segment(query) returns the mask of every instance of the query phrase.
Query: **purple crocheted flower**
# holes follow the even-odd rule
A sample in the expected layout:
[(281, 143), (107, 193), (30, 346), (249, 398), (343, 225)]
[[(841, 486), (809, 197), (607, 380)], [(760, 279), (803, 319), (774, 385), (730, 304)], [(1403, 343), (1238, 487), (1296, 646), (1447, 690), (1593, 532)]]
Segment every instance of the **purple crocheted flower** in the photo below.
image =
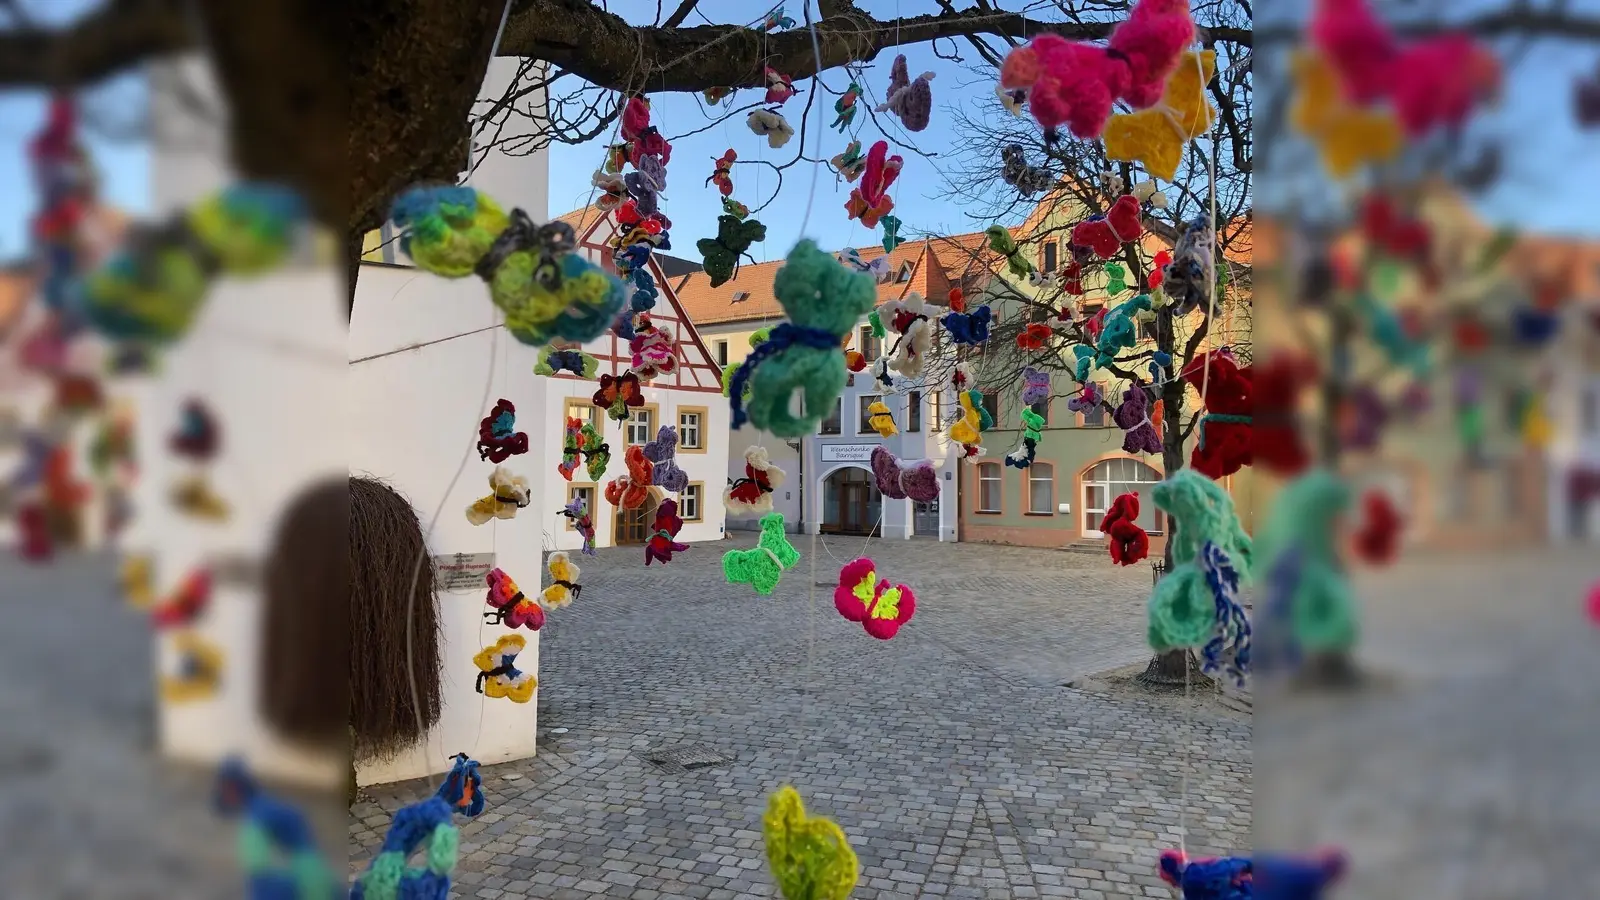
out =
[(1113, 413), (1113, 418), (1117, 425), (1126, 431), (1122, 447), (1126, 453), (1158, 453), (1162, 450), (1160, 437), (1149, 417), (1149, 398), (1143, 387), (1135, 385), (1125, 390), (1122, 402)]

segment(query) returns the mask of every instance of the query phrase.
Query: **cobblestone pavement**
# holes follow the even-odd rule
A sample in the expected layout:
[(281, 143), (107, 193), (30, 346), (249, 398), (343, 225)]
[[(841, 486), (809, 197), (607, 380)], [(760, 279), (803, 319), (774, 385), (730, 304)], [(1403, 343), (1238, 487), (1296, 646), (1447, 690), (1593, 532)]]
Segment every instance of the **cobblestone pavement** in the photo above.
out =
[(1535, 897), (1600, 897), (1594, 851), (1600, 840), (1600, 781), (1593, 776), (1600, 745), (1600, 656), (1597, 631), (1582, 615), (1582, 597), (1600, 570), (1591, 550), (1424, 559), (1363, 579), (1364, 615), (1361, 664), (1379, 684), (1357, 695), (1310, 698), (1255, 692), (1256, 831), (1281, 846), (1344, 845), (1353, 857), (1345, 896), (1375, 900), (1492, 900)]
[[(725, 543), (695, 546), (668, 566), (643, 568), (639, 549), (606, 550), (584, 569), (585, 594), (572, 608), (551, 614), (543, 633), (539, 696), (541, 749), (537, 759), (484, 769), (490, 811), (464, 826), (457, 898), (737, 898), (774, 896), (761, 849), (760, 818), (768, 793), (785, 781), (797, 785), (811, 810), (841, 822), (861, 858), (863, 873), (855, 900), (928, 897), (993, 898), (1171, 896), (1152, 869), (1158, 850), (1177, 845), (1183, 825), (1191, 853), (1225, 852), (1249, 845), (1251, 786), (1248, 719), (1205, 711), (1177, 718), (1159, 703), (1064, 687), (1068, 680), (1141, 660), (1149, 569), (1118, 570), (1098, 558), (1020, 548), (874, 540), (869, 547), (882, 575), (914, 585), (919, 601), (916, 617), (892, 642), (876, 642), (832, 609), (831, 592), (840, 565), (861, 550), (862, 540), (793, 538), (804, 557), (770, 599), (723, 582), (720, 553), (752, 542), (743, 534)], [(415, 782), (379, 790), (352, 811), (350, 854), (357, 869), (379, 844), (393, 809), (430, 793), (432, 785)], [(699, 744), (727, 762), (685, 771), (665, 771), (640, 758), (655, 749)], [(1186, 767), (1188, 806), (1180, 812)]]

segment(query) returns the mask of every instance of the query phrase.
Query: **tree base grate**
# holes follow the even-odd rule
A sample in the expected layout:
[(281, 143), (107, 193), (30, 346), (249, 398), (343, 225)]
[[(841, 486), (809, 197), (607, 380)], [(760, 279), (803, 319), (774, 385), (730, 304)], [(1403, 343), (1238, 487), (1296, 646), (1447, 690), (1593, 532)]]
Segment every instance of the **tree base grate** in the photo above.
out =
[(701, 769), (722, 766), (732, 762), (735, 757), (720, 752), (704, 744), (686, 744), (658, 748), (639, 755), (641, 759), (662, 771), (678, 774)]

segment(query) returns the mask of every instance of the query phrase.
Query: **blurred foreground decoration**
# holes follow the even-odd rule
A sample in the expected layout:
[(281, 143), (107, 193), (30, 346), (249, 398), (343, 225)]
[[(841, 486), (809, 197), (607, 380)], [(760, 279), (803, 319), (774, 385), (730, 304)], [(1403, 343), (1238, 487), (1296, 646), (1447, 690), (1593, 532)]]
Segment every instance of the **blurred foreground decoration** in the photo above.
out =
[(344, 892), (333, 871), (318, 850), (314, 836), (301, 811), (294, 806), (262, 791), (241, 759), (227, 759), (219, 768), (215, 790), (215, 806), (219, 814), (239, 822), (238, 856), (246, 877), (246, 900), (333, 900)]

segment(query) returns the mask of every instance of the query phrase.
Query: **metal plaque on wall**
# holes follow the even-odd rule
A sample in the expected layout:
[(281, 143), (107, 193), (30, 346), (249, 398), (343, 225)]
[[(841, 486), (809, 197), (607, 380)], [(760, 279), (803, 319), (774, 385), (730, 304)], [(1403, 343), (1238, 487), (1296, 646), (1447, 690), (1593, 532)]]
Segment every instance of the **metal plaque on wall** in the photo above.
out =
[(485, 577), (495, 566), (495, 553), (459, 553), (434, 557), (438, 590), (449, 591), (481, 590), (486, 586)]

